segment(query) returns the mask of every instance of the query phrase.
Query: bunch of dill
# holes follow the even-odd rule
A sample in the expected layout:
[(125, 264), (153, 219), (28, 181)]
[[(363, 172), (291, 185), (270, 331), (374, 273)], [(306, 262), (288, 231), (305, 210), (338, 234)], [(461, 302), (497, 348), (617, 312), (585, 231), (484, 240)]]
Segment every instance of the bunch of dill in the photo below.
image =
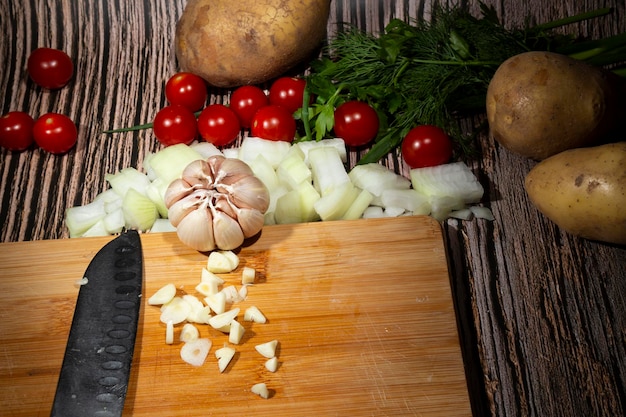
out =
[[(609, 13), (609, 8), (530, 28), (507, 30), (501, 25), (494, 9), (482, 4), (481, 8), (482, 16), (477, 18), (461, 8), (435, 8), (431, 21), (415, 20), (407, 22), (397, 19), (390, 21), (383, 32), (377, 36), (351, 27), (338, 33), (328, 44), (323, 55), (312, 63), (307, 79), (306, 97), (299, 118), (303, 121), (304, 132), (300, 140), (319, 140), (330, 135), (334, 124), (333, 110), (344, 101), (359, 100), (367, 102), (375, 108), (379, 114), (381, 127), (375, 143), (358, 163), (376, 162), (399, 146), (408, 131), (419, 124), (433, 124), (446, 130), (453, 139), (457, 157), (463, 158), (473, 153), (473, 137), (462, 134), (458, 116), (484, 110), (486, 91), (489, 83), (499, 65), (513, 55), (532, 50), (560, 51), (569, 48), (573, 52), (581, 52), (571, 48), (577, 42), (574, 37), (551, 33), (551, 28)], [(308, 106), (310, 96), (316, 99)], [(597, 45), (585, 45), (586, 50)]]

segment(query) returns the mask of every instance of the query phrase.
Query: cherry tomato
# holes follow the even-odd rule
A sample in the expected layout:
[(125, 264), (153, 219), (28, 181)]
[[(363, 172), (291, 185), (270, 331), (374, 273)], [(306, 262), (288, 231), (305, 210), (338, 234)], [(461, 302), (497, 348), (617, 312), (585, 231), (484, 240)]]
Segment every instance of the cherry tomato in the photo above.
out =
[(76, 145), (78, 135), (76, 126), (70, 118), (64, 115), (56, 113), (46, 113), (36, 120), (33, 127), (33, 134), (34, 140), (39, 147), (48, 152), (55, 154), (61, 154), (67, 152)]
[(2, 147), (14, 151), (21, 151), (27, 149), (33, 142), (33, 131), (34, 119), (27, 113), (19, 111), (12, 111), (0, 117), (0, 147)]
[(419, 168), (440, 165), (448, 162), (453, 154), (452, 143), (449, 137), (443, 130), (438, 127), (430, 125), (421, 125), (410, 130), (403, 140), (401, 147), (402, 155), (406, 163), (412, 168)]
[(206, 107), (201, 113), (198, 119), (198, 125), (200, 133), (203, 139), (217, 146), (224, 146), (233, 142), (237, 137), (241, 130), (238, 118), (233, 110), (226, 106), (221, 104), (213, 104)]
[(27, 68), (29, 75), (34, 82), (40, 86), (49, 89), (57, 89), (66, 85), (73, 76), (74, 68), (73, 62), (65, 52), (56, 49), (48, 48), (38, 48), (31, 53), (27, 61)]
[(288, 110), (281, 106), (274, 105), (271, 105), (260, 108), (255, 114), (252, 121), (251, 132), (252, 136), (268, 140), (292, 142), (294, 140), (296, 131), (296, 123), (292, 114)]
[(206, 83), (202, 78), (194, 74), (186, 72), (181, 72), (170, 77), (166, 83), (165, 90), (166, 99), (173, 105), (181, 105), (187, 108), (193, 112), (201, 109), (204, 105), (208, 95)]
[(377, 113), (369, 104), (359, 101), (349, 101), (340, 105), (334, 112), (334, 131), (337, 137), (342, 138), (348, 146), (359, 146), (367, 144), (375, 138), (378, 132), (379, 126), (379, 119)]
[(233, 91), (230, 100), (230, 107), (236, 114), (242, 127), (247, 128), (251, 128), (252, 119), (257, 110), (269, 104), (269, 100), (266, 94), (261, 88), (254, 86), (242, 86)]
[(197, 124), (195, 116), (191, 110), (181, 105), (171, 105), (163, 108), (156, 114), (153, 123), (153, 131), (155, 136), (163, 145), (168, 146), (180, 143), (189, 144), (194, 140), (197, 135)]
[(274, 81), (269, 90), (269, 101), (271, 105), (277, 105), (283, 107), (293, 114), (297, 110), (302, 107), (304, 90), (306, 86), (306, 82), (303, 78), (286, 77), (282, 77)]

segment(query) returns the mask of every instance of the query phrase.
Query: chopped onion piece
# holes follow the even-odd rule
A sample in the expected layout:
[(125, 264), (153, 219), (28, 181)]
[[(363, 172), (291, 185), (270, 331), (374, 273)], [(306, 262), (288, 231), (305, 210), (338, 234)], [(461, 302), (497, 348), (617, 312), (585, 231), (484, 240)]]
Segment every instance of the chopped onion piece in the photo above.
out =
[(71, 237), (80, 237), (95, 224), (106, 216), (105, 205), (105, 201), (103, 200), (95, 199), (93, 202), (80, 206), (68, 208), (65, 213), (65, 222), (68, 228)]
[(488, 221), (492, 221), (496, 219), (495, 218), (492, 212), (489, 208), (485, 207), (477, 206), (472, 206), (468, 208), (470, 209), (470, 210), (474, 215), (475, 217), (488, 220)]
[(364, 212), (371, 203), (373, 199), (373, 195), (369, 191), (365, 190), (361, 190), (356, 199), (352, 203), (348, 209), (343, 215), (343, 220), (353, 220), (358, 219), (362, 217)]
[(397, 189), (409, 189), (412, 183), (406, 178), (396, 173), (392, 170), (378, 163), (368, 163), (370, 164), (357, 165), (351, 169), (349, 176), (354, 185), (369, 192), (374, 196), (380, 196), (384, 190)]
[(363, 218), (367, 219), (368, 218), (380, 218), (385, 217), (385, 215), (382, 207), (378, 206), (370, 206), (364, 211), (363, 216)]
[(431, 167), (411, 169), (410, 174), (411, 182), (414, 189), (428, 196), (446, 196), (460, 198), (465, 204), (478, 203), (483, 195), (484, 189), (467, 165), (462, 162), (457, 162)]
[(260, 324), (266, 323), (267, 319), (266, 318), (259, 309), (255, 306), (250, 306), (245, 310), (244, 315), (244, 321), (248, 321), (256, 323), (262, 323)]
[(199, 367), (203, 364), (208, 354), (211, 347), (212, 343), (209, 339), (203, 338), (200, 338), (184, 343), (180, 351), (180, 355), (183, 360), (187, 363), (193, 366)]
[(346, 182), (336, 186), (328, 193), (315, 202), (314, 207), (320, 218), (325, 221), (341, 219), (359, 195), (360, 192), (358, 188), (354, 187), (351, 182)]
[(276, 372), (278, 368), (278, 358), (274, 356), (266, 361), (265, 364), (264, 363), (266, 369), (271, 372)]
[(310, 150), (308, 154), (312, 175), (314, 185), (322, 197), (327, 195), (337, 188), (347, 183), (351, 182), (342, 160), (337, 150), (331, 147), (319, 147)]
[(224, 371), (234, 356), (236, 352), (234, 348), (227, 346), (223, 347), (215, 351), (215, 355), (218, 360), (218, 368), (221, 374)]
[(190, 145), (190, 148), (194, 150), (200, 154), (204, 159), (206, 159), (211, 156), (216, 155), (223, 155), (223, 153), (213, 144), (209, 142), (203, 141), (199, 141), (201, 142), (196, 142)]
[(143, 231), (150, 229), (158, 217), (158, 211), (156, 206), (149, 198), (132, 188), (127, 191), (123, 199), (122, 208), (127, 228), (131, 229), (135, 229)]
[(251, 392), (258, 395), (262, 398), (267, 399), (269, 398), (269, 391), (265, 383), (257, 383), (251, 387)]
[[(155, 178), (161, 178), (165, 183), (169, 184), (176, 179), (180, 177), (183, 171), (192, 161), (205, 159), (201, 154), (189, 146), (184, 144), (176, 144), (164, 148), (158, 152), (150, 156), (146, 170), (153, 173)], [(146, 166), (146, 162), (144, 159), (144, 166)]]
[(261, 344), (256, 345), (255, 348), (259, 354), (260, 353), (263, 356), (267, 358), (271, 358), (276, 356), (276, 349), (278, 345), (278, 341), (277, 340), (274, 340)]
[(161, 305), (169, 303), (175, 297), (177, 289), (173, 283), (168, 283), (155, 292), (148, 300), (148, 305)]
[(455, 210), (449, 213), (449, 217), (458, 219), (463, 220), (470, 220), (473, 216), (473, 215), (472, 211), (468, 208), (467, 209)]
[(257, 158), (258, 155), (263, 155), (271, 165), (275, 169), (291, 148), (291, 143), (284, 141), (275, 141), (267, 140), (256, 137), (251, 137), (249, 136), (244, 138), (240, 147), (239, 148), (238, 158), (245, 162), (252, 161)]
[(304, 141), (296, 143), (295, 146), (301, 150), (305, 163), (310, 167), (309, 156), (309, 152), (313, 149), (321, 147), (330, 147), (335, 148), (339, 155), (343, 163), (347, 163), (347, 151), (344, 140), (340, 138), (330, 138), (317, 141)]

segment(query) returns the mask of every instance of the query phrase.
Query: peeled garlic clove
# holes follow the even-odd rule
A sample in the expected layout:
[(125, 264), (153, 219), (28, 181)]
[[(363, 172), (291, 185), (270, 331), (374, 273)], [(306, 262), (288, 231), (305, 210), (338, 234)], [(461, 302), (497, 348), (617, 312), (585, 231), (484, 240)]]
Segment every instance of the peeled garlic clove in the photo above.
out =
[(213, 216), (213, 224), (215, 243), (217, 247), (223, 250), (230, 250), (238, 247), (244, 242), (244, 234), (238, 222), (221, 211), (216, 211)]
[(177, 234), (181, 242), (199, 251), (210, 251), (216, 248), (213, 226), (213, 220), (210, 210), (201, 208), (190, 212), (178, 223), (177, 230)]

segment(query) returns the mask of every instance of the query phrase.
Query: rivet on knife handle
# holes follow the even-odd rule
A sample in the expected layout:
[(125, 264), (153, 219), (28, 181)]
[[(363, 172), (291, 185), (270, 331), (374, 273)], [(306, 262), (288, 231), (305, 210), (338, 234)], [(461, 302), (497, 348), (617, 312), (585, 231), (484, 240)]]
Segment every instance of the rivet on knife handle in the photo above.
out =
[(143, 270), (143, 260), (139, 233), (128, 230), (104, 246), (91, 261), (85, 273), (86, 283), (80, 287), (52, 410), (51, 417), (85, 417), (89, 416), (108, 417), (121, 416), (127, 391), (139, 317), (142, 290)]

